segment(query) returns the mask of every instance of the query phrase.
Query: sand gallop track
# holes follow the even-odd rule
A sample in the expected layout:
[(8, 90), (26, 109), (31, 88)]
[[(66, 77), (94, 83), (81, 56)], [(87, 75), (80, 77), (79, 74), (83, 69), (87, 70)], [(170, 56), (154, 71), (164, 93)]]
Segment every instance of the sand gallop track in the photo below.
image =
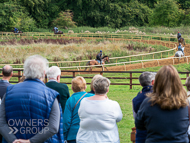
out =
[[(182, 58), (181, 60), (175, 59), (161, 59), (153, 61), (146, 62), (134, 64), (128, 64), (124, 66), (125, 65), (107, 67), (109, 71), (127, 71), (135, 69), (139, 69), (143, 68), (154, 67), (166, 65), (174, 65), (184, 63), (188, 63), (189, 60), (190, 62), (190, 57), (188, 58)], [(132, 41), (141, 42), (153, 45), (160, 45), (165, 46), (169, 48), (175, 48), (178, 44), (179, 43), (173, 42), (162, 41), (156, 40), (149, 40), (129, 39), (125, 40), (127, 39), (114, 38), (116, 39), (111, 38), (107, 38), (107, 40), (122, 41), (122, 40), (127, 41)], [(190, 56), (190, 44), (186, 44), (185, 47), (185, 56)], [(101, 68), (93, 68), (93, 71), (101, 71)], [(84, 38), (87, 39), (94, 39), (96, 38), (86, 37)], [(72, 39), (79, 39), (79, 37), (76, 37)]]
[[(143, 62), (143, 66), (142, 63), (132, 64), (124, 65), (126, 66), (125, 68), (123, 64), (123, 66), (120, 66), (108, 67), (108, 70), (113, 71), (124, 71), (126, 69), (127, 71), (135, 69), (141, 69), (142, 67), (146, 68), (150, 67), (154, 67), (166, 65), (174, 65), (183, 63), (187, 63), (190, 59), (190, 57), (188, 58), (183, 58), (180, 60), (176, 59), (172, 60), (174, 59), (160, 59), (157, 61), (158, 60), (147, 62)], [(189, 56), (190, 54), (190, 44), (186, 44), (185, 47), (185, 56)], [(159, 44), (157, 43), (152, 41), (148, 44)], [(175, 48), (173, 47), (169, 47), (167, 44), (166, 46), (170, 48)], [(142, 40), (141, 42), (143, 42)], [(177, 46), (177, 43), (176, 44)]]

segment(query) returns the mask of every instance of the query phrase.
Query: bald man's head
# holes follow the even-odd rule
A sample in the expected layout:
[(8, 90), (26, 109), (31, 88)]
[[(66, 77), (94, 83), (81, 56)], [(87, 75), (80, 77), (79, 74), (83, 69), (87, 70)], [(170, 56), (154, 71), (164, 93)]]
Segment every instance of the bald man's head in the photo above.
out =
[(9, 65), (5, 65), (2, 69), (2, 72), (3, 76), (8, 77), (12, 75), (13, 68), (11, 68), (13, 67)]

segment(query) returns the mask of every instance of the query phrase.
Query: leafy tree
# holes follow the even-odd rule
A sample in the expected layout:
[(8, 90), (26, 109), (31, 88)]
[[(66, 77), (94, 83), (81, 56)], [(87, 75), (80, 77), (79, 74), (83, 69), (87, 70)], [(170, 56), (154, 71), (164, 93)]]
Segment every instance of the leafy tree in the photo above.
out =
[(179, 26), (180, 22), (181, 22), (181, 18), (183, 15), (183, 11), (179, 9), (179, 7), (175, 0), (163, 0), (161, 3), (157, 4), (155, 8), (151, 17), (150, 16), (151, 21), (151, 25), (168, 26), (168, 27)]
[(188, 0), (176, 0), (178, 4), (181, 9), (189, 9), (190, 7), (190, 1)]
[(72, 21), (73, 15), (71, 11), (69, 10), (64, 11), (66, 12), (61, 11), (59, 14), (59, 18), (58, 16), (53, 22), (52, 25), (57, 26), (61, 27), (59, 28), (72, 27), (76, 27), (75, 23), (76, 22)]
[(187, 9), (185, 12), (184, 17), (182, 17), (181, 22), (182, 20), (182, 24), (186, 25), (190, 25), (190, 9)]
[(16, 27), (22, 30), (27, 31), (31, 31), (36, 27), (35, 25), (35, 21), (30, 17), (28, 12), (25, 9), (25, 8), (19, 5), (13, 1), (10, 0), (10, 1), (2, 3), (0, 3), (0, 29), (3, 30), (9, 30), (9, 31), (15, 27)]

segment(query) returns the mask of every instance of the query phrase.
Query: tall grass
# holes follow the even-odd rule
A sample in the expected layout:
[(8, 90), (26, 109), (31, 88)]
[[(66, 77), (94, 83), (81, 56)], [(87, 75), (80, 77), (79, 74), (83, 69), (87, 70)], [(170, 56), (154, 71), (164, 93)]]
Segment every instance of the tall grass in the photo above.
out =
[[(93, 40), (88, 40), (82, 43), (72, 43), (65, 45), (53, 44), (39, 43), (41, 44), (19, 45), (0, 45), (0, 51), (1, 55), (0, 59), (0, 63), (10, 63), (8, 64), (14, 63), (16, 64), (23, 63), (25, 59), (29, 56), (36, 54), (42, 55), (43, 56), (47, 58), (50, 62), (53, 61), (70, 61), (89, 60), (94, 59), (96, 58), (96, 54), (101, 50), (103, 51), (103, 55), (106, 55), (110, 57), (118, 57), (125, 56), (134, 55), (153, 52), (168, 50), (169, 48), (159, 45), (150, 45), (142, 43), (127, 41), (117, 41)], [(63, 63), (58, 66), (73, 66), (77, 65), (78, 67), (78, 63)], [(128, 59), (119, 59), (117, 62), (125, 62), (130, 61), (129, 57)], [(130, 60), (132, 61), (136, 60), (140, 60), (143, 58), (141, 57), (134, 57)], [(152, 59), (152, 55), (148, 55), (143, 57), (145, 59)], [(163, 53), (162, 56), (163, 58), (168, 56), (168, 53)], [(160, 58), (160, 54), (155, 54), (155, 58)], [(169, 56), (173, 55), (173, 51), (169, 52)], [(115, 63), (116, 61), (114, 60), (110, 60), (111, 63)], [(87, 64), (85, 63), (81, 63), (81, 66)]]

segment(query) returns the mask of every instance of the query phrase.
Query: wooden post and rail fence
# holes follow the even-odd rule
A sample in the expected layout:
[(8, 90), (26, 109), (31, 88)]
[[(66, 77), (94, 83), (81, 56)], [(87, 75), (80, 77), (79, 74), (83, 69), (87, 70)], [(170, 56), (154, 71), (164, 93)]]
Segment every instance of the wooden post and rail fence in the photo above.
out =
[[(125, 34), (109, 33), (73, 33), (55, 34), (47, 32), (26, 32), (22, 33), (4, 32), (0, 32), (0, 36), (3, 37), (12, 37), (10, 36), (19, 37), (33, 37), (56, 38), (54, 37), (61, 38), (70, 38), (75, 37), (82, 38), (89, 37), (93, 38), (97, 38), (108, 39), (106, 38), (116, 39), (120, 38), (125, 39), (130, 39), (134, 40), (137, 39), (142, 40), (146, 39), (151, 40), (161, 40), (177, 42), (177, 36), (174, 35), (170, 36), (164, 35), (158, 36), (154, 35), (150, 35), (144, 34), (146, 35), (130, 33)], [(182, 37), (189, 40), (189, 37), (186, 36)]]
[[(123, 80), (120, 82), (112, 82), (111, 85), (129, 85), (130, 89), (132, 89), (134, 85), (135, 86), (140, 86), (138, 79), (140, 75), (143, 71), (89, 71), (91, 72), (84, 71), (80, 71), (80, 76), (84, 75), (83, 77), (86, 79), (91, 79), (94, 77), (89, 77), (85, 75), (90, 74), (100, 74), (105, 76), (106, 77), (111, 80), (114, 79), (118, 79)], [(14, 69), (13, 72), (14, 72), (13, 76), (10, 81), (10, 83), (16, 83), (20, 82), (20, 79), (23, 75), (23, 70)], [(77, 76), (79, 72), (77, 71), (68, 71), (62, 70), (61, 72), (62, 74), (61, 79), (65, 79), (67, 78), (71, 79)], [(190, 72), (179, 72), (179, 75), (185, 75), (185, 78), (181, 78), (181, 80), (186, 80), (187, 77), (189, 77)], [(114, 73), (115, 75), (120, 74), (127, 74), (127, 76), (125, 77), (112, 77), (108, 75)], [(63, 82), (66, 84), (71, 84), (71, 82)], [(47, 76), (45, 79), (45, 84), (47, 81)], [(138, 76), (134, 76), (134, 74), (138, 74)], [(3, 69), (0, 69), (0, 73), (2, 70)], [(2, 77), (2, 73), (0, 76), (1, 77)], [(86, 83), (89, 84), (91, 83)], [(13, 79), (14, 77), (14, 81)], [(106, 76), (105, 75), (106, 73)], [(134, 81), (135, 80), (137, 81)]]

